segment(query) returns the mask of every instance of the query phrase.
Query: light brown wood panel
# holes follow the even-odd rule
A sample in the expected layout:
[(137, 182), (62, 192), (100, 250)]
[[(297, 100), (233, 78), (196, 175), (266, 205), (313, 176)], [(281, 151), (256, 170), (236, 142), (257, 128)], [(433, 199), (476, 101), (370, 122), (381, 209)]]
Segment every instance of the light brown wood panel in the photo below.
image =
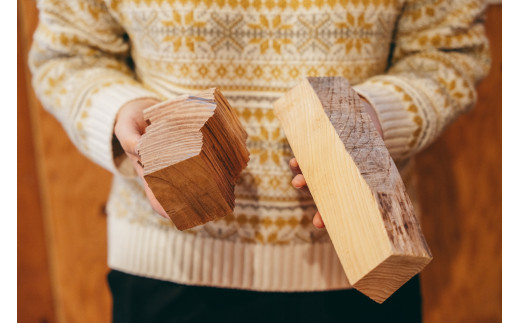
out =
[(17, 133), (18, 141), (17, 158), (18, 162), (17, 175), (17, 211), (18, 215), (17, 224), (17, 283), (18, 287), (17, 300), (18, 305), (17, 316), (19, 322), (46, 322), (51, 323), (55, 321), (45, 237), (39, 192), (37, 171), (34, 148), (32, 140), (32, 132), (29, 114), (29, 102), (27, 96), (27, 85), (23, 57), (24, 49), (20, 31), (20, 20), (18, 20), (18, 30), (17, 97), (18, 101), (17, 116)]
[[(59, 322), (110, 322), (111, 303), (106, 278), (108, 270), (106, 263), (106, 222), (104, 208), (109, 190), (111, 177), (108, 172), (95, 165), (79, 153), (69, 140), (59, 124), (51, 115), (44, 111), (35, 96), (30, 85), (30, 75), (25, 65), (26, 82), (28, 89), (26, 95), (30, 107), (33, 129), (33, 140), (36, 150), (40, 185), (51, 272), (52, 290), (55, 302), (55, 312)], [(21, 28), (23, 43), (22, 62), (26, 62), (27, 54), (37, 22), (37, 13), (35, 1), (29, 0), (19, 0)], [(27, 304), (24, 310), (31, 311), (32, 305)]]
[(502, 105), (501, 62), (501, 5), (494, 5), (488, 8), (486, 26), (492, 49), (492, 68), (489, 75), (478, 87), (479, 102), (471, 113), (461, 117), (428, 149), (418, 156), (420, 198), (422, 213), (422, 226), (434, 258), (421, 276), (424, 299), (424, 322), (501, 322), (501, 213), (501, 109)]
[(273, 104), (275, 113), (290, 144), (301, 171), (323, 220), (348, 280), (352, 286), (378, 303), (382, 303), (406, 282), (422, 270), (431, 260), (431, 254), (425, 241), (399, 172), (361, 99), (344, 77), (310, 77), (299, 83)]

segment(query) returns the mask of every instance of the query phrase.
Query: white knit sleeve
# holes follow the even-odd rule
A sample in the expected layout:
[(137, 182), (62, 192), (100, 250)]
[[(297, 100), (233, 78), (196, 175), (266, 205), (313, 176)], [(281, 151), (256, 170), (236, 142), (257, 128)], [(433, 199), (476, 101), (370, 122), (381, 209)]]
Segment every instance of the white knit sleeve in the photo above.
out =
[(123, 29), (109, 13), (103, 1), (89, 0), (52, 1), (42, 0), (38, 2), (39, 14), (39, 22), (29, 56), (29, 65), (33, 74), (33, 86), (44, 107), (60, 121), (75, 146), (86, 156), (109, 171), (126, 175), (133, 175), (132, 167), (122, 167), (124, 158), (115, 158), (118, 153), (118, 143), (113, 134), (114, 121), (119, 108), (127, 102), (140, 98), (159, 98), (158, 94), (145, 88), (139, 83), (126, 63), (129, 53), (129, 45)]
[(489, 47), (484, 28), (483, 20), (486, 4), (481, 0), (442, 1), (410, 0), (405, 3), (397, 25), (387, 73), (375, 76), (353, 87), (373, 105), (380, 119), (386, 144), (394, 159), (402, 159), (414, 154), (424, 148), (440, 135), (445, 128), (462, 113), (471, 109), (476, 101), (476, 85), (487, 73), (490, 67)]

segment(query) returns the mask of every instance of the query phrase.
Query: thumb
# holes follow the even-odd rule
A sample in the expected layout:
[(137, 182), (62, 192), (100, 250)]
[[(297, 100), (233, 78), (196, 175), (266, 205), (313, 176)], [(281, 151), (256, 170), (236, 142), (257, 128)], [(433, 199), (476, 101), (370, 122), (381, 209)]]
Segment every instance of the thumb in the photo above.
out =
[(138, 151), (138, 145), (141, 137), (141, 133), (138, 127), (131, 123), (118, 123), (115, 128), (114, 132), (122, 147), (125, 152), (138, 158), (139, 158)]

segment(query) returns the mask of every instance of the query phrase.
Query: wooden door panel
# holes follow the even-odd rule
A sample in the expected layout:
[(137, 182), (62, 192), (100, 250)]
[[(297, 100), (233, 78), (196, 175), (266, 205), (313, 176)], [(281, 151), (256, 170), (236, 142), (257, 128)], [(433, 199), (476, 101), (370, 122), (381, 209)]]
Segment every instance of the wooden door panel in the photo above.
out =
[(501, 59), (501, 4), (488, 7), (486, 26), (492, 52), (492, 68), (489, 75), (478, 87), (478, 103), (472, 112), (459, 118), (437, 141), (417, 157), (419, 191), (422, 213), (422, 226), (434, 258), (421, 276), (425, 322), (442, 322), (449, 318), (450, 322), (499, 322), (501, 318), (501, 228), (502, 224), (501, 187), (501, 131), (502, 106)]
[[(105, 276), (108, 271), (106, 263), (106, 220), (104, 209), (109, 191), (111, 178), (110, 174), (81, 155), (69, 140), (61, 126), (54, 118), (42, 108), (34, 94), (31, 84), (31, 76), (26, 65), (28, 51), (37, 22), (37, 11), (34, 0), (20, 0), (19, 5), (19, 17), (23, 43), (21, 64), (23, 64), (27, 89), (23, 96), (27, 98), (33, 129), (33, 141), (35, 148), (35, 160), (39, 173), (40, 195), (42, 199), (42, 210), (47, 246), (55, 314), (59, 322), (110, 322), (111, 303)], [(19, 307), (29, 312), (34, 306), (26, 299), (19, 302)], [(20, 213), (19, 218), (24, 218)]]

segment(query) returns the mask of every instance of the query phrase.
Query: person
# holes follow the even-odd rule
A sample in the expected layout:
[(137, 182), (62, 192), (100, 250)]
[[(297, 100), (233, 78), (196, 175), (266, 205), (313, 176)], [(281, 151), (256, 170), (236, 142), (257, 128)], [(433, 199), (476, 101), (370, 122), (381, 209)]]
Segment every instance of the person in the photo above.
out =
[[(201, 320), (250, 322), (421, 321), (420, 291), (417, 276), (380, 306), (350, 287), (312, 199), (305, 191), (305, 180), (299, 172), (288, 143), (273, 112), (272, 103), (305, 76), (345, 76), (362, 97), (413, 198), (413, 156), (433, 141), (456, 117), (472, 108), (476, 100), (475, 85), (485, 76), (490, 66), (489, 49), (483, 25), (484, 1), (470, 0), (229, 0), (211, 1), (189, 0), (73, 0), (67, 1), (39, 0), (39, 23), (29, 57), (34, 87), (44, 107), (59, 120), (80, 152), (114, 174), (108, 205), (108, 280), (113, 296), (113, 321), (118, 322), (192, 322)], [(251, 157), (235, 188), (236, 206), (233, 215), (181, 232), (174, 227), (143, 181), (136, 144), (146, 129), (141, 110), (182, 93), (192, 93), (217, 86), (224, 92), (249, 135), (247, 144)]]

